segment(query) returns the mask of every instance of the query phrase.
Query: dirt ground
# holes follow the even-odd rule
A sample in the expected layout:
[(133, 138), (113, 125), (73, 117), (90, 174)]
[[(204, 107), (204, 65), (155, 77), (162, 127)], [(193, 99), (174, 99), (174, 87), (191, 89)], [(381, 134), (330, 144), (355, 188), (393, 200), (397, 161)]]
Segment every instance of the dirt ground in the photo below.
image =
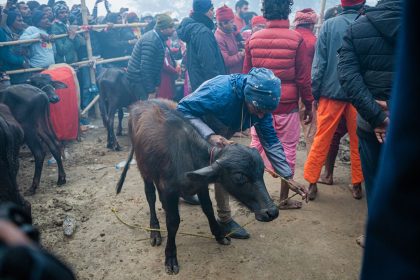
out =
[[(362, 254), (361, 248), (356, 245), (355, 239), (363, 232), (366, 213), (366, 200), (357, 201), (352, 198), (348, 188), (349, 180), (349, 166), (338, 162), (335, 174), (336, 186), (320, 185), (318, 200), (305, 204), (302, 210), (281, 211), (278, 219), (269, 223), (255, 222), (246, 227), (251, 234), (250, 240), (232, 240), (231, 246), (223, 246), (210, 239), (177, 235), (177, 243), (180, 272), (177, 276), (167, 276), (164, 269), (164, 246), (151, 247), (148, 238), (148, 233), (140, 229), (131, 229), (117, 220), (110, 208), (115, 207), (123, 219), (129, 223), (147, 226), (149, 222), (148, 209), (141, 178), (136, 168), (130, 168), (122, 194), (115, 196), (115, 186), (121, 171), (115, 168), (116, 164), (127, 159), (129, 139), (125, 136), (119, 138), (125, 152), (113, 152), (106, 149), (105, 129), (97, 122), (98, 127), (83, 134), (82, 142), (68, 144), (67, 149), (71, 156), (65, 162), (68, 183), (63, 187), (56, 187), (57, 171), (55, 166), (45, 166), (37, 195), (27, 198), (32, 204), (33, 217), (42, 234), (42, 244), (72, 267), (79, 279), (285, 279), (358, 279)], [(205, 217), (200, 208), (181, 203), (181, 220), (180, 231), (209, 235), (210, 231)], [(32, 178), (33, 166), (32, 158), (27, 154), (21, 161), (19, 184), (24, 192), (29, 186)], [(244, 225), (255, 217), (236, 202), (232, 202), (235, 220)], [(65, 216), (75, 217), (77, 224), (76, 232), (69, 238), (64, 236), (62, 226)], [(278, 201), (280, 183), (266, 174), (266, 184), (271, 195)], [(298, 152), (296, 179), (304, 184), (302, 173), (306, 152), (302, 150)], [(165, 228), (164, 212), (158, 202), (158, 215), (162, 228)], [(247, 144), (248, 140), (242, 139), (243, 144)], [(211, 197), (215, 197), (211, 186)]]

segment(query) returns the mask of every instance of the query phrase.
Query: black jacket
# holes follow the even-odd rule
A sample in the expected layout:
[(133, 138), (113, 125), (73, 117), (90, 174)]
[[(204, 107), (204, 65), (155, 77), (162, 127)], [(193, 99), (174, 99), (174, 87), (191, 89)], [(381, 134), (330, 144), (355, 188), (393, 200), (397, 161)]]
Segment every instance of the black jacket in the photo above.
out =
[(371, 131), (373, 127), (378, 127), (385, 119), (388, 116), (374, 100), (388, 101), (390, 98), (395, 69), (395, 58), (397, 39), (401, 23), (403, 5), (401, 0), (385, 0), (374, 8), (368, 9), (365, 14), (350, 26), (343, 40), (343, 45), (339, 52), (338, 76), (343, 90), (349, 97), (352, 103), (356, 108), (360, 116), (358, 119), (358, 127), (365, 131)]
[(135, 46), (128, 64), (128, 78), (131, 83), (136, 84), (141, 83), (148, 94), (155, 92), (161, 81), (160, 75), (164, 60), (165, 50), (164, 52), (165, 43), (159, 34), (154, 30), (148, 32), (137, 42)]
[(187, 43), (187, 68), (192, 89), (194, 91), (204, 82), (219, 75), (225, 75), (226, 71), (222, 55), (212, 30), (202, 23), (190, 17), (183, 20), (177, 30), (177, 33), (180, 39)]

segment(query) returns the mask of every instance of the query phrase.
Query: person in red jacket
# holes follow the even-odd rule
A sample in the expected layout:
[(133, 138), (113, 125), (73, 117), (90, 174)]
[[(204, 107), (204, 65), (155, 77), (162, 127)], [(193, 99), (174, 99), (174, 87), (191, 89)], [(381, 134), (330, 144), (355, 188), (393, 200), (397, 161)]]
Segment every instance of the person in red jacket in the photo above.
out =
[[(307, 48), (304, 40), (301, 34), (293, 30), (289, 30), (290, 25), (288, 19), (293, 1), (291, 0), (263, 0), (263, 15), (267, 20), (266, 29), (261, 30), (253, 34), (246, 44), (245, 51), (245, 57), (243, 73), (247, 73), (252, 67), (264, 67), (272, 70), (277, 77), (281, 79), (281, 91), (282, 93), (279, 106), (273, 113), (274, 126), (285, 150), (286, 158), (293, 172), (294, 172), (296, 157), (296, 150), (300, 134), (299, 111), (299, 99), (302, 99), (306, 109), (304, 113), (305, 117), (305, 121), (308, 125), (312, 120), (312, 108), (313, 98), (311, 90), (311, 62), (307, 54)], [(302, 203), (297, 201), (287, 200), (289, 188), (282, 181), (280, 199), (282, 202), (280, 206), (283, 209), (296, 209), (302, 207)], [(265, 162), (267, 170), (273, 170), (267, 159), (260, 142), (254, 130), (251, 131), (252, 139), (251, 145), (259, 150)]]
[[(314, 34), (314, 27), (318, 20), (317, 15), (313, 9), (308, 8), (296, 12), (294, 22), (296, 31), (301, 34), (305, 43), (307, 48), (307, 52), (308, 60), (312, 66), (312, 64), (315, 52), (316, 38)], [(300, 101), (300, 119), (301, 125), (305, 139), (306, 147), (308, 155), (311, 148), (316, 131), (316, 113), (315, 108), (312, 108), (313, 115), (313, 119), (310, 124), (306, 125), (304, 120), (305, 114), (305, 105)]]
[(238, 43), (234, 34), (234, 23), (233, 25), (234, 15), (233, 10), (225, 5), (217, 9), (216, 14), (217, 25), (218, 27), (215, 33), (215, 37), (221, 51), (228, 74), (241, 73), (242, 71), (244, 56), (244, 51), (240, 51), (238, 47)]

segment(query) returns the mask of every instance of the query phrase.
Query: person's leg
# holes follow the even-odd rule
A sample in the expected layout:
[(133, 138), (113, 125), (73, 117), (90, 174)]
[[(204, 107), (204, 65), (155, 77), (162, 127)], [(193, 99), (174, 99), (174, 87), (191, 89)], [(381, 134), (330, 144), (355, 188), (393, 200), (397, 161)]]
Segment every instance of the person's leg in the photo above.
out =
[(333, 176), (336, 158), (339, 150), (340, 142), (342, 137), (347, 133), (346, 118), (343, 116), (340, 121), (336, 131), (334, 134), (327, 157), (324, 167), (324, 172), (321, 176), (318, 182), (323, 184), (332, 185), (333, 185)]
[(270, 171), (274, 173), (274, 169), (271, 164), (267, 157), (263, 148), (261, 144), (255, 129), (253, 126), (251, 129), (251, 142), (250, 147), (257, 149), (261, 156), (263, 160), (265, 168)]
[(312, 109), (313, 117), (312, 122), (308, 125), (307, 126), (304, 122), (304, 113), (306, 109), (304, 105), (300, 100), (299, 104), (299, 108), (300, 122), (302, 129), (302, 131), (304, 136), (307, 153), (308, 154), (309, 154), (316, 132), (317, 123), (316, 118), (316, 111), (313, 105)]
[(321, 171), (326, 159), (330, 147), (331, 141), (346, 107), (346, 103), (325, 98), (320, 98), (317, 114), (317, 130), (312, 147), (304, 167), (304, 177), (309, 183), (308, 196), (310, 200), (314, 200), (316, 198), (317, 190), (317, 186), (316, 184), (320, 176)]
[(350, 104), (348, 104), (345, 114), (346, 116), (346, 122), (348, 130), (350, 141), (350, 151), (351, 165), (352, 187), (352, 194), (355, 199), (362, 199), (362, 189), (361, 185), (364, 179), (363, 176), (360, 157), (359, 151), (359, 147), (357, 133), (357, 112), (355, 108)]
[(379, 163), (381, 148), (382, 145), (378, 142), (374, 134), (372, 133), (358, 131), (359, 150), (360, 156), (365, 185), (366, 197), (368, 209), (368, 215), (369, 213), (369, 203), (372, 199), (373, 189), (376, 175)]
[[(300, 132), (299, 112), (295, 112), (289, 114), (273, 115), (274, 125), (277, 135), (283, 146), (287, 161), (294, 175), (296, 160), (296, 153), (298, 142), (299, 142)], [(282, 180), (281, 184), (280, 197), (280, 203), (279, 208), (283, 210), (290, 209), (298, 209), (302, 207), (302, 203), (300, 201), (290, 200), (288, 199), (289, 193), (289, 188), (287, 183)]]
[[(359, 151), (364, 179), (365, 185), (366, 196), (368, 211), (368, 216), (370, 212), (369, 210), (370, 204), (372, 200), (373, 189), (378, 168), (381, 149), (381, 144), (377, 140), (374, 134), (365, 132), (358, 131), (358, 137)], [(356, 239), (356, 243), (360, 246), (364, 248), (365, 242), (365, 236), (361, 235)]]
[(229, 203), (229, 194), (225, 190), (221, 184), (215, 183), (215, 196), (217, 204), (217, 212), (219, 220), (220, 225), (226, 234), (232, 233), (229, 237), (240, 239), (246, 239), (250, 237), (249, 233), (232, 219), (231, 213), (231, 209)]

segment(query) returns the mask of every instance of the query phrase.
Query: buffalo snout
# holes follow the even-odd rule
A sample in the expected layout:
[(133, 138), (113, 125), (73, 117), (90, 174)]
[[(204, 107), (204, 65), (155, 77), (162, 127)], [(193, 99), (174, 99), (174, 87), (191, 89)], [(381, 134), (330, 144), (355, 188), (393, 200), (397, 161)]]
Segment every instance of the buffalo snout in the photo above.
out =
[(279, 216), (279, 210), (277, 206), (273, 203), (269, 208), (263, 209), (260, 210), (255, 212), (255, 216), (256, 220), (263, 222), (269, 222), (275, 219)]
[(53, 104), (55, 104), (59, 102), (60, 101), (60, 97), (59, 96), (54, 94), (54, 95), (49, 96), (49, 102)]

